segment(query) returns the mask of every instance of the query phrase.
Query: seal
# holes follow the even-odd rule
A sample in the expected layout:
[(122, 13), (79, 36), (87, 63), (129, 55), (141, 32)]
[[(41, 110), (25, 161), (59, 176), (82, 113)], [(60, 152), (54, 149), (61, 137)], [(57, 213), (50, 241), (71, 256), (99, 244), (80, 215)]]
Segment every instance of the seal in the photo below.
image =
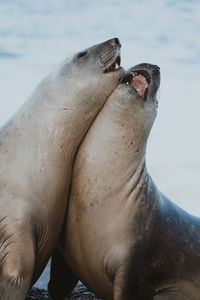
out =
[[(143, 300), (195, 300), (200, 299), (200, 219), (189, 214), (177, 206), (166, 197), (160, 193), (147, 171), (146, 164), (146, 152), (147, 140), (156, 115), (157, 107), (156, 92), (159, 86), (160, 78), (159, 67), (148, 64), (141, 64), (131, 69), (126, 75), (124, 81), (112, 94), (95, 120), (79, 149), (74, 166), (65, 235), (54, 255), (52, 265), (51, 279), (49, 284), (50, 290), (54, 288), (54, 299), (63, 299), (59, 296), (66, 294), (72, 286), (72, 280), (79, 279), (92, 291), (101, 298), (108, 300), (128, 300), (132, 299)], [(60, 265), (63, 257), (65, 261), (65, 290), (63, 280), (59, 281), (59, 274), (64, 275), (64, 266)]]
[(20, 300), (24, 299), (31, 284), (35, 282), (44, 268), (54, 249), (62, 228), (67, 203), (66, 199), (71, 181), (72, 164), (79, 145), (92, 122), (106, 100), (123, 79), (124, 72), (120, 65), (120, 41), (115, 38), (87, 49), (76, 54), (70, 59), (65, 60), (58, 69), (45, 78), (39, 85), (27, 101), (16, 114), (0, 131), (0, 261), (0, 299), (7, 300)]

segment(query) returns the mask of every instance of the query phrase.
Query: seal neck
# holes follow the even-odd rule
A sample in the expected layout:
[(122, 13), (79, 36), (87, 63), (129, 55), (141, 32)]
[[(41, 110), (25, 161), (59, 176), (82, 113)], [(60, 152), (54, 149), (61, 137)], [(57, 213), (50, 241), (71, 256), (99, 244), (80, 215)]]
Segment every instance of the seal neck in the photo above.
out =
[(130, 174), (129, 180), (127, 182), (127, 187), (126, 185), (128, 199), (132, 199), (136, 200), (141, 197), (144, 192), (144, 191), (146, 188), (148, 176), (146, 166), (146, 158), (147, 157), (143, 156), (138, 165), (133, 170)]

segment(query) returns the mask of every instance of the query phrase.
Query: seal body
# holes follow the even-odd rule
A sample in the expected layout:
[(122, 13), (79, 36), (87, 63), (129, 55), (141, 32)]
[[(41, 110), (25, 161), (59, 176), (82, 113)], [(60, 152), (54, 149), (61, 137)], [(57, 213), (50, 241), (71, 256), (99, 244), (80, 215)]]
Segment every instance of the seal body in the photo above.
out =
[[(95, 120), (78, 151), (73, 171), (72, 184), (64, 239), (52, 260), (52, 265), (57, 259), (57, 267), (61, 262), (62, 253), (67, 264), (66, 271), (65, 291), (68, 291), (68, 281), (71, 285), (70, 278), (78, 278), (101, 298), (108, 300), (168, 300), (195, 300), (200, 299), (199, 277), (200, 273), (200, 223), (199, 219), (190, 215), (174, 204), (159, 192), (147, 172), (145, 158), (147, 139), (156, 115), (157, 104), (155, 95), (159, 85), (159, 68), (148, 64), (143, 64), (133, 68), (126, 74), (124, 83), (119, 86), (112, 94)], [(59, 275), (58, 267), (51, 275), (50, 288), (54, 277)], [(58, 286), (60, 291), (64, 292), (64, 288)]]
[(7, 300), (23, 300), (30, 285), (35, 282), (44, 268), (54, 248), (61, 231), (67, 202), (66, 198), (71, 180), (71, 173), (74, 156), (81, 141), (96, 115), (112, 92), (119, 84), (125, 74), (120, 66), (120, 44), (118, 39), (112, 39), (78, 53), (66, 61), (54, 72), (42, 81), (25, 104), (7, 124), (0, 130), (0, 261), (0, 299)]

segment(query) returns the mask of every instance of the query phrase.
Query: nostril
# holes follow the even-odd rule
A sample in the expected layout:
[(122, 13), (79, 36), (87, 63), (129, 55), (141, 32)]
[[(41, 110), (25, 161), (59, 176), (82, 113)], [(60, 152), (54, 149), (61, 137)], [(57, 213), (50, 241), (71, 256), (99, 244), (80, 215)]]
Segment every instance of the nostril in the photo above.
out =
[(159, 67), (155, 65), (153, 71), (154, 76), (159, 77), (160, 75), (160, 68)]
[(160, 69), (160, 67), (156, 65), (153, 65), (154, 69), (157, 71), (161, 70)]
[(116, 47), (117, 46), (121, 46), (120, 42), (118, 38), (113, 38), (111, 41), (111, 45)]
[(114, 39), (116, 44), (119, 45), (120, 45), (120, 42), (118, 38), (116, 38)]

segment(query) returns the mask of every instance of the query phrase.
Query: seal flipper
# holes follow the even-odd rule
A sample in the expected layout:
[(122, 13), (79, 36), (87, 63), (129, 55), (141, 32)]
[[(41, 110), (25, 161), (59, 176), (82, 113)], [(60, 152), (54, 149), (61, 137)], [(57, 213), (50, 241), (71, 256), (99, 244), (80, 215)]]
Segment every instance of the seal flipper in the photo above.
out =
[[(1, 231), (1, 251), (0, 256), (1, 258), (0, 278), (0, 299), (5, 300), (21, 300), (25, 299), (27, 292), (30, 287), (33, 273), (34, 269), (35, 259), (35, 249), (33, 244), (33, 240), (32, 233), (27, 230), (23, 230), (21, 226), (16, 225), (15, 230), (11, 235), (4, 238), (5, 231)], [(26, 245), (26, 247), (23, 246)]]
[(54, 250), (54, 251), (53, 255), (51, 259), (50, 280), (48, 284), (48, 290), (53, 300), (62, 300), (74, 289), (78, 282), (78, 280), (74, 275), (67, 265), (63, 257), (61, 252), (58, 247)]

